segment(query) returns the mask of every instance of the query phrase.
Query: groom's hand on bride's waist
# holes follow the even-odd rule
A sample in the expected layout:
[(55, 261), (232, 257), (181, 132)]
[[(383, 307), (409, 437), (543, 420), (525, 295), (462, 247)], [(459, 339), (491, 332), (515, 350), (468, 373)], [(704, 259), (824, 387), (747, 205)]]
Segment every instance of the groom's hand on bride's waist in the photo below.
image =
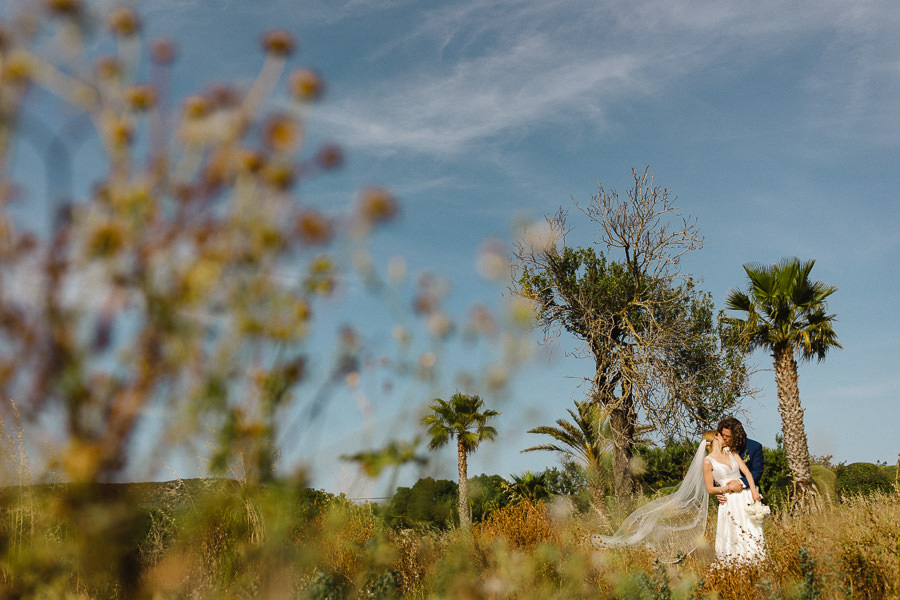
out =
[(732, 493), (740, 492), (743, 488), (743, 483), (739, 480), (731, 480), (726, 485), (727, 492)]
[(733, 493), (741, 491), (743, 489), (743, 485), (741, 481), (737, 480), (733, 480), (725, 483), (725, 492), (716, 496), (720, 504), (724, 504), (726, 501), (726, 497), (728, 493)]

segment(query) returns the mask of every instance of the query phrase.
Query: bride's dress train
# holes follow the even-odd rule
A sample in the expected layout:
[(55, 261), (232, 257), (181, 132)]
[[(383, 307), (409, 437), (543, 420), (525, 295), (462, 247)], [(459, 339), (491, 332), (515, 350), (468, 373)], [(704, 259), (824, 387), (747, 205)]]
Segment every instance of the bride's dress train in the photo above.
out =
[[(747, 508), (753, 501), (751, 490), (745, 487), (741, 492), (726, 494), (726, 502), (719, 506), (718, 513), (715, 546), (716, 559), (720, 562), (750, 562), (765, 558), (765, 544), (762, 523), (751, 519)], [(709, 457), (705, 459), (711, 462), (714, 480), (721, 484), (740, 479), (741, 473), (733, 458), (729, 456), (730, 464), (722, 464)]]
[(654, 499), (639, 508), (629, 515), (613, 535), (592, 535), (589, 540), (599, 548), (641, 545), (648, 547), (661, 562), (677, 562), (693, 552), (703, 541), (707, 518), (709, 499), (703, 477), (703, 459), (706, 453), (702, 442), (697, 450), (685, 477), (676, 491), (671, 494)]

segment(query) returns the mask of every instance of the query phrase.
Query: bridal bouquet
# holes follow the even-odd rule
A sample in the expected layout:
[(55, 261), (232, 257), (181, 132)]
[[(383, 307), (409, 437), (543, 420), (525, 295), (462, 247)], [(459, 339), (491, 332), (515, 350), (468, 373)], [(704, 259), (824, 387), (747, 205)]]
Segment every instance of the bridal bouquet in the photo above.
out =
[(753, 521), (758, 523), (762, 522), (764, 518), (771, 514), (771, 509), (760, 501), (755, 501), (748, 505), (747, 511), (749, 518)]

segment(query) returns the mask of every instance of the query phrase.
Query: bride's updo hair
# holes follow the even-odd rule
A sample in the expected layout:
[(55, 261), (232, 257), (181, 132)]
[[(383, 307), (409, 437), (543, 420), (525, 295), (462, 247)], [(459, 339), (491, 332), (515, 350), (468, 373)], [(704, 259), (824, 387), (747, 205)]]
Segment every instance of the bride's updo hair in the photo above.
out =
[(715, 436), (717, 432), (714, 430), (706, 430), (702, 435), (702, 439), (705, 445), (706, 452), (710, 452), (712, 449), (712, 443)]

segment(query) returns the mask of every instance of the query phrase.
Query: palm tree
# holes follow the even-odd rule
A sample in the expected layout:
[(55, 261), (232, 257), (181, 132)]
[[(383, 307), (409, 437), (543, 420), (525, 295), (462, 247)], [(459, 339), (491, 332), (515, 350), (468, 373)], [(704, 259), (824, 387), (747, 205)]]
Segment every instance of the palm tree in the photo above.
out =
[(750, 282), (746, 291), (730, 290), (726, 300), (726, 308), (746, 313), (746, 318), (726, 318), (741, 346), (746, 350), (764, 349), (771, 352), (774, 362), (779, 410), (782, 420), (782, 429), (786, 459), (793, 478), (796, 507), (803, 511), (814, 509), (818, 504), (817, 491), (811, 477), (809, 452), (799, 393), (796, 354), (802, 360), (823, 360), (829, 350), (841, 347), (833, 327), (836, 315), (826, 314), (826, 299), (838, 289), (819, 281), (810, 281), (809, 274), (815, 262), (789, 258), (772, 265), (747, 264), (743, 266)]
[(551, 494), (547, 488), (546, 476), (546, 472), (535, 474), (530, 471), (527, 471), (521, 475), (511, 474), (512, 482), (504, 482), (504, 490), (511, 502), (515, 502), (523, 500), (528, 502), (535, 503), (540, 500), (546, 500), (550, 498)]
[(589, 401), (575, 401), (575, 410), (567, 409), (572, 420), (558, 419), (555, 426), (541, 426), (530, 429), (528, 433), (548, 435), (559, 443), (544, 443), (524, 449), (522, 453), (536, 451), (548, 451), (562, 453), (583, 464), (590, 470), (600, 473), (604, 471), (605, 458), (612, 451), (613, 437), (608, 417), (608, 412), (597, 404)]
[(466, 527), (471, 523), (468, 500), (467, 473), (467, 455), (475, 451), (483, 440), (493, 440), (497, 433), (494, 427), (487, 425), (487, 421), (501, 413), (486, 408), (482, 399), (476, 395), (471, 396), (457, 393), (451, 397), (449, 402), (438, 398), (428, 407), (432, 411), (422, 419), (430, 437), (429, 448), (433, 450), (442, 447), (448, 443), (451, 438), (456, 438), (457, 444), (459, 483), (459, 514), (461, 526)]

